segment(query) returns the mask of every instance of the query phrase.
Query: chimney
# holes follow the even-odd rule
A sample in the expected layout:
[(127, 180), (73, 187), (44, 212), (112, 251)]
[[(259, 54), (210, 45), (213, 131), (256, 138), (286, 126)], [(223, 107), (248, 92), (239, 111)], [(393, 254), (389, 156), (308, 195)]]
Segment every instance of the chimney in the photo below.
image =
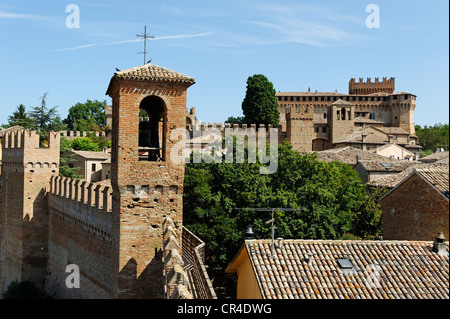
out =
[(446, 252), (446, 247), (445, 238), (442, 232), (439, 232), (434, 241), (432, 251), (437, 253), (439, 255), (444, 255)]
[(254, 239), (254, 235), (253, 231), (251, 227), (248, 227), (245, 233), (245, 238), (246, 240), (250, 240)]

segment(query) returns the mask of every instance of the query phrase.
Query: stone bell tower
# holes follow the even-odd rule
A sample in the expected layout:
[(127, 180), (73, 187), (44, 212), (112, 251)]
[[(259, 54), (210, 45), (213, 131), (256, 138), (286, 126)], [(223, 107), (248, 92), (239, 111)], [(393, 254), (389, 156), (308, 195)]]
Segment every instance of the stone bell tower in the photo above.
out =
[[(162, 251), (162, 225), (165, 217), (170, 217), (179, 230), (177, 239), (181, 246), (181, 234), (183, 203), (182, 199), (184, 174), (184, 161), (180, 161), (179, 155), (171, 151), (182, 138), (170, 138), (174, 129), (184, 129), (186, 125), (186, 96), (188, 88), (196, 82), (193, 78), (171, 70), (151, 64), (141, 66), (115, 73), (111, 80), (106, 94), (112, 98), (112, 171), (111, 182), (113, 190), (113, 201), (112, 206), (113, 220), (113, 298), (164, 298), (164, 290)], [(140, 124), (139, 119), (141, 109), (146, 112), (149, 120)]]

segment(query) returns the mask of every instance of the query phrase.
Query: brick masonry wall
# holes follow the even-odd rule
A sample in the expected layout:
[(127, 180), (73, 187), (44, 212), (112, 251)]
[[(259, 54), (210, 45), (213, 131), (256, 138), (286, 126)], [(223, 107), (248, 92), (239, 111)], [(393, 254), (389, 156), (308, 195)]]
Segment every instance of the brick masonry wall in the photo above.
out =
[(381, 200), (380, 202), (383, 212), (383, 238), (387, 240), (418, 240), (433, 241), (438, 232), (443, 232), (445, 237), (449, 239), (449, 200), (435, 190), (426, 182), (421, 178), (415, 174), (396, 189)]
[[(46, 275), (45, 290), (47, 294), (55, 298), (101, 298), (111, 298), (111, 262), (112, 240), (111, 227), (112, 223), (111, 204), (111, 191), (109, 187), (80, 180), (56, 177), (51, 179), (51, 190), (49, 194), (49, 252)], [(70, 273), (66, 273), (66, 268), (70, 263), (78, 266), (80, 273), (80, 289), (68, 288), (65, 283)]]

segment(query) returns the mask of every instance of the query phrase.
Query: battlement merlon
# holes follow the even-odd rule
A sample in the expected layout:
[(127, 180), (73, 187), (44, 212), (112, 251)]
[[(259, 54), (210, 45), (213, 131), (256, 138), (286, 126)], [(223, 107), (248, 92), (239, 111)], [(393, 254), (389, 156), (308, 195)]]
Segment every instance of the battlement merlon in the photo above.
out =
[(40, 134), (36, 131), (20, 130), (6, 133), (3, 138), (2, 143), (2, 148), (7, 149), (28, 149), (26, 150), (44, 149), (59, 150), (60, 144), (60, 137), (58, 132), (48, 132), (47, 147), (41, 147), (40, 142)]
[(368, 77), (365, 82), (363, 78), (359, 78), (359, 80), (357, 83), (355, 78), (351, 78), (349, 82), (349, 94), (371, 94), (381, 92), (385, 92), (391, 94), (395, 91), (395, 77), (388, 78), (384, 76), (381, 82), (378, 77), (376, 77), (374, 83), (370, 77)]
[(221, 132), (225, 132), (226, 129), (232, 129), (237, 131), (241, 130), (244, 131), (253, 129), (256, 131), (261, 130), (265, 130), (269, 132), (272, 129), (277, 129), (281, 131), (282, 126), (281, 124), (276, 127), (270, 124), (267, 125), (263, 124), (239, 124), (223, 123), (225, 124), (219, 123), (207, 123), (209, 124), (204, 123), (191, 125), (189, 124), (186, 125), (186, 129), (190, 132), (195, 131), (203, 131), (207, 129), (217, 129)]

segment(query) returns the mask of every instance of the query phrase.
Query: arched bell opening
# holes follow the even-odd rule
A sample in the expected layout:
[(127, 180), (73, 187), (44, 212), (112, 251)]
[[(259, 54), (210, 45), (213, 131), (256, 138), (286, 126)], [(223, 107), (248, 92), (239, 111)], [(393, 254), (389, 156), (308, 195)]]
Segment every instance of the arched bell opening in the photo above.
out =
[(140, 111), (139, 136), (139, 160), (144, 161), (164, 161), (165, 140), (166, 130), (166, 106), (163, 100), (156, 96), (148, 96), (142, 100), (139, 107)]

